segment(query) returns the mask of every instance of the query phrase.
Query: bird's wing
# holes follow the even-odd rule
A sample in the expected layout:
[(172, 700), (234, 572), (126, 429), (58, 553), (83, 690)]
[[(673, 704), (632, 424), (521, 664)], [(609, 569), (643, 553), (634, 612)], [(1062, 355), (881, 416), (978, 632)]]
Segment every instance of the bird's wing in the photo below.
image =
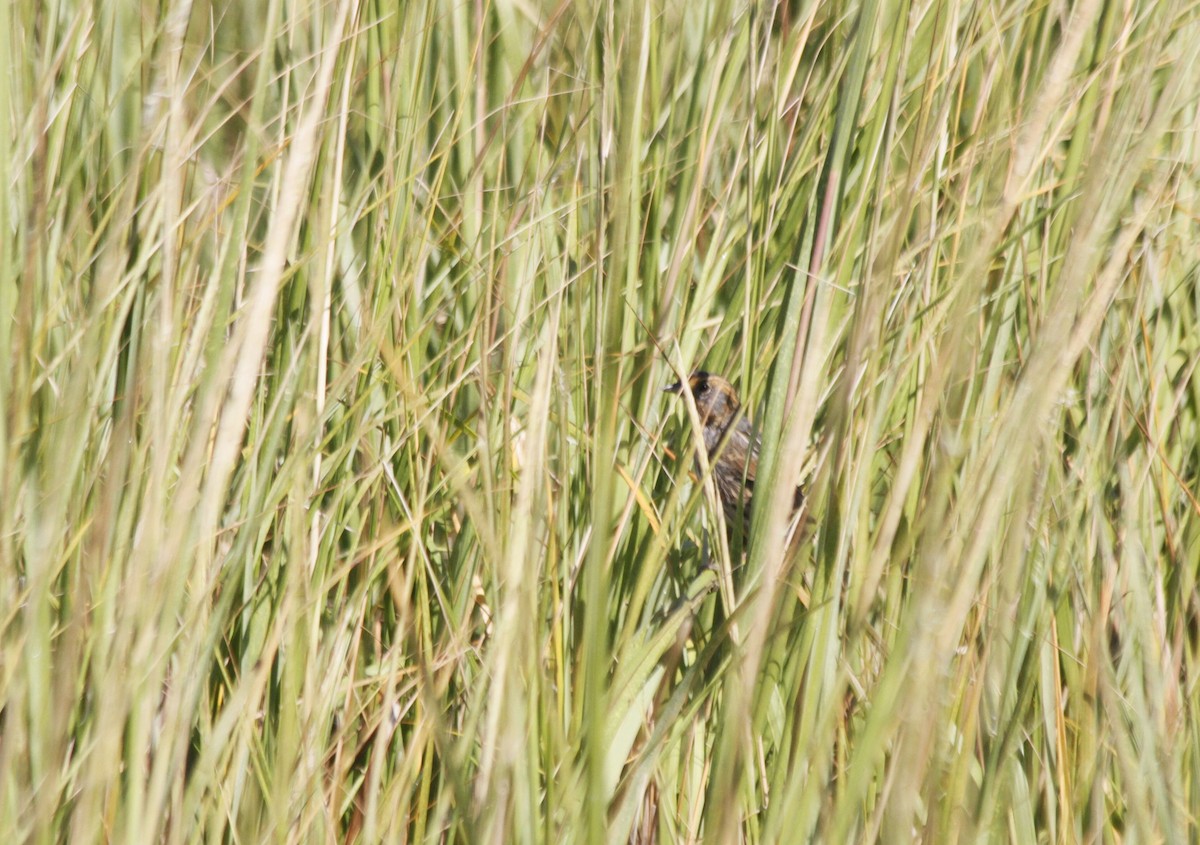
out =
[[(746, 476), (744, 480), (744, 485), (748, 492), (753, 492), (761, 443), (760, 439), (751, 422), (743, 417), (738, 423), (736, 429), (738, 433), (747, 437), (751, 445), (748, 452)], [(793, 491), (793, 510), (799, 509), (804, 504), (805, 496), (802, 488), (798, 485)]]
[(738, 422), (736, 428), (738, 434), (745, 437), (748, 442), (745, 479), (744, 484), (748, 491), (752, 491), (757, 472), (757, 467), (761, 445), (761, 441), (749, 418), (743, 417)]

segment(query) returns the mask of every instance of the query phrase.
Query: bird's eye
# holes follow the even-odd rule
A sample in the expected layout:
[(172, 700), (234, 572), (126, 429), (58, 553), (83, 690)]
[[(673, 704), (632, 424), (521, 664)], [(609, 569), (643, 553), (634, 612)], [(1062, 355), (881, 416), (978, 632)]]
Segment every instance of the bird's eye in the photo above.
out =
[(702, 395), (706, 393), (709, 389), (709, 385), (706, 381), (699, 384), (694, 391), (696, 395)]

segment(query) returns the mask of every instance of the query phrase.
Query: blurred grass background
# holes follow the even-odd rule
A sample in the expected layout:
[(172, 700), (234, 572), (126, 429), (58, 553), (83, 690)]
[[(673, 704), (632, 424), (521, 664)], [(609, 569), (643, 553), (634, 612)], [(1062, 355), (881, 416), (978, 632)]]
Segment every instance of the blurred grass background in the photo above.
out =
[[(654, 0), (79, 3), (0, 3), (0, 112), (9, 128), (0, 177), (0, 828), (9, 842), (1184, 842), (1199, 836), (1200, 458), (1199, 10), (1193, 2), (742, 2)], [(737, 383), (765, 439), (748, 553), (723, 542), (709, 492), (688, 478), (692, 425), (660, 388), (701, 365)], [(782, 525), (797, 478), (810, 497), (809, 539), (786, 548)]]

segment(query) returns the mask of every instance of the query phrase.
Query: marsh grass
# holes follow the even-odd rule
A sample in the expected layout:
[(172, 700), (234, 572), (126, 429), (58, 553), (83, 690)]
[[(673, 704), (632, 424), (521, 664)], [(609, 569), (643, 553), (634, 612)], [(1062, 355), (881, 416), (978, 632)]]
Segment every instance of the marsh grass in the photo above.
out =
[[(46, 4), (0, 3), (0, 105), (11, 139), (0, 153), (0, 591), (0, 828), (11, 842), (1185, 841), (1197, 837), (1200, 761), (1197, 691), (1200, 436), (1198, 16), (1188, 2), (1066, 4), (587, 2)], [(695, 422), (659, 390), (697, 366), (727, 374), (740, 388), (765, 440), (751, 537), (727, 541), (711, 489), (689, 477)], [(809, 521), (802, 543), (781, 542), (795, 480), (808, 491)]]

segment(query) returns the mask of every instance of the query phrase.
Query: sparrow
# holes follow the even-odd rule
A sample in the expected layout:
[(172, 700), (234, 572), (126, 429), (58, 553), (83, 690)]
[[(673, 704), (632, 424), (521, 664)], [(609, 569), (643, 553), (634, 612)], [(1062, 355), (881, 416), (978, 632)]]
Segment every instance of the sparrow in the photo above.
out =
[[(720, 376), (699, 370), (692, 373), (688, 379), (702, 427), (705, 447), (729, 531), (733, 532), (740, 521), (743, 538), (748, 538), (750, 513), (761, 443), (753, 422), (743, 413), (737, 393), (729, 381)], [(793, 493), (793, 514), (804, 502), (803, 492), (798, 486)], [(681, 394), (684, 383), (678, 382), (665, 388), (664, 392)]]

